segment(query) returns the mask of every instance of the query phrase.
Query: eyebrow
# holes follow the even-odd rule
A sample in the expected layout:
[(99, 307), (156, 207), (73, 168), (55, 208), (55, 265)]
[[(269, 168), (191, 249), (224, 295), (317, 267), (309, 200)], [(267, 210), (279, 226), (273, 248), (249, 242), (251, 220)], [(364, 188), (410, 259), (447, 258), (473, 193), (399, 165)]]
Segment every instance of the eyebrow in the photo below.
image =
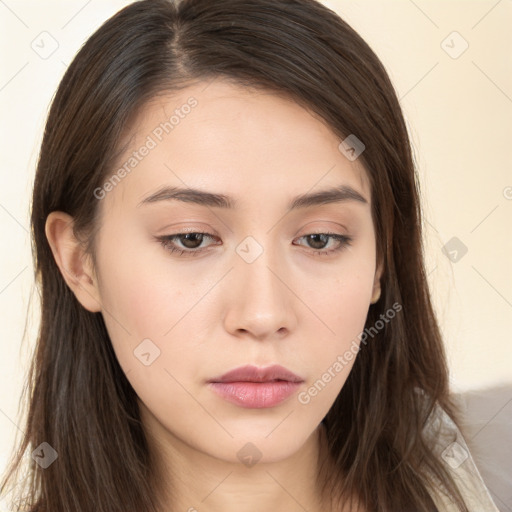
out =
[[(230, 197), (223, 194), (214, 193), (192, 188), (170, 187), (165, 186), (141, 201), (138, 206), (164, 201), (168, 201), (175, 200), (188, 203), (193, 203), (202, 206), (215, 207), (229, 209), (235, 208), (237, 201)], [(368, 201), (356, 190), (352, 187), (347, 185), (341, 185), (341, 186), (310, 193), (303, 194), (291, 199), (288, 205), (288, 210), (293, 210), (335, 203), (350, 201), (354, 201), (368, 205)]]

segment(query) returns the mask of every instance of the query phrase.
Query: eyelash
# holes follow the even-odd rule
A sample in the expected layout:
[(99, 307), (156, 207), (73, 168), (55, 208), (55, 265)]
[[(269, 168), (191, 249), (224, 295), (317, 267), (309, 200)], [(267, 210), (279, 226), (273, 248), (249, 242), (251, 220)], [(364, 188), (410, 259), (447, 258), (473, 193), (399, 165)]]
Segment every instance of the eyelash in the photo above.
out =
[[(195, 256), (207, 250), (207, 248), (197, 249), (180, 249), (173, 245), (173, 241), (181, 236), (190, 235), (202, 235), (207, 238), (214, 239), (214, 235), (202, 232), (186, 232), (156, 237), (156, 238), (169, 253), (178, 253), (180, 257), (185, 254)], [(351, 245), (353, 238), (348, 236), (330, 232), (322, 232), (318, 233), (313, 233), (301, 236), (298, 240), (314, 235), (324, 235), (339, 242), (339, 246), (334, 249), (325, 251), (323, 250), (313, 250), (313, 253), (320, 256), (328, 256), (337, 252)]]

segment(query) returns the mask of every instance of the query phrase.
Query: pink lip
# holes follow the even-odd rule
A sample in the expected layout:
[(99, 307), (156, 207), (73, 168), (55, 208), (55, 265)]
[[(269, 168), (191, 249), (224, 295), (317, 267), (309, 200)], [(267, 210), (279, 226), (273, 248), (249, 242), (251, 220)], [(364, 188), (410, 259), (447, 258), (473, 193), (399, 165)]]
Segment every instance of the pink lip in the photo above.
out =
[(210, 388), (228, 401), (247, 408), (263, 408), (274, 407), (293, 394), (304, 380), (292, 372), (281, 366), (277, 365), (263, 368), (247, 365), (233, 370), (219, 377), (214, 378), (208, 381)]

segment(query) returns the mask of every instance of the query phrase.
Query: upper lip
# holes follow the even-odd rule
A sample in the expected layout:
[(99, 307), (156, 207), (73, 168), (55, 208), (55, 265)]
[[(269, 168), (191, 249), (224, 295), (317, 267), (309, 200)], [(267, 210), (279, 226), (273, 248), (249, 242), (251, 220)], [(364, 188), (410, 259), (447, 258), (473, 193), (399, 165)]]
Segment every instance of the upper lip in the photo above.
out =
[(279, 365), (274, 365), (262, 368), (251, 365), (246, 365), (234, 369), (218, 377), (209, 380), (209, 382), (227, 383), (230, 382), (239, 382), (243, 381), (248, 382), (267, 382), (279, 380), (294, 382), (303, 382), (303, 379), (289, 370)]

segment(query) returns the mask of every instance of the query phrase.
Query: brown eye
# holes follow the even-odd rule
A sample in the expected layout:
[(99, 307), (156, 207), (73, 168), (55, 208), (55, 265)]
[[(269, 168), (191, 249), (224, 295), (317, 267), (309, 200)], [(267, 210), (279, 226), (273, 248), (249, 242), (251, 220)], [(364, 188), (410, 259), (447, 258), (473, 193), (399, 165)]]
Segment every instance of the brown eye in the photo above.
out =
[[(309, 248), (313, 249), (316, 254), (328, 255), (336, 252), (350, 245), (352, 241), (352, 238), (347, 236), (335, 233), (312, 233), (299, 238), (298, 240), (305, 239)], [(336, 241), (338, 245), (331, 249), (324, 250), (331, 240)]]
[(306, 238), (311, 247), (315, 249), (322, 249), (328, 244), (329, 240), (329, 236), (325, 234), (311, 234), (306, 236)]
[(201, 244), (203, 240), (204, 234), (200, 233), (189, 233), (177, 235), (177, 237), (184, 247), (188, 249), (194, 249), (198, 248)]
[(157, 238), (165, 249), (173, 253), (179, 253), (180, 255), (187, 254), (194, 256), (206, 250), (208, 246), (201, 246), (206, 239), (214, 240), (215, 237), (211, 234), (198, 232), (191, 232), (189, 233), (179, 233), (171, 235), (165, 235)]

